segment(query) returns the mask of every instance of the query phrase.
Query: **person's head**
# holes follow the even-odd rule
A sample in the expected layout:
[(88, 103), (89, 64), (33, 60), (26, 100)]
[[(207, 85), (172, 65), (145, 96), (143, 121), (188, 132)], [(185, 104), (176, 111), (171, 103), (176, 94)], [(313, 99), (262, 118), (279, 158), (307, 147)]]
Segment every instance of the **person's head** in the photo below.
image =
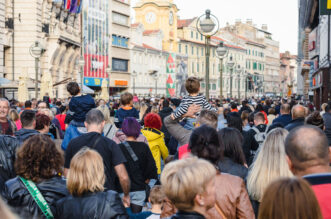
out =
[(85, 123), (85, 127), (87, 127), (88, 132), (92, 131), (96, 131), (102, 134), (105, 123), (104, 115), (103, 114), (100, 110), (96, 109), (91, 109), (86, 115)]
[(36, 125), (35, 130), (39, 131), (40, 133), (45, 134), (49, 133), (49, 129), (51, 121), (49, 117), (48, 116), (44, 114), (39, 114), (39, 112), (36, 116)]
[(271, 115), (276, 115), (276, 112), (274, 108), (269, 108), (268, 110), (268, 114)]
[(139, 123), (136, 119), (132, 117), (129, 117), (125, 119), (122, 124), (122, 132), (128, 137), (138, 138), (140, 134), (141, 127)]
[(145, 127), (152, 128), (159, 130), (160, 130), (162, 126), (162, 122), (161, 118), (158, 114), (154, 113), (149, 113), (145, 116), (144, 121), (144, 123)]
[(229, 158), (234, 162), (242, 165), (246, 164), (246, 162), (242, 147), (243, 141), (244, 140), (242, 135), (237, 129), (233, 128), (224, 128), (217, 132), (219, 133), (218, 134), (219, 140), (223, 142), (224, 143), (220, 145), (222, 146), (223, 145), (224, 156)]
[(100, 105), (96, 108), (101, 111), (104, 117), (105, 123), (107, 124), (111, 122), (110, 119), (110, 113), (109, 108), (105, 105)]
[(106, 101), (102, 99), (99, 99), (97, 102), (97, 106), (101, 106), (106, 105)]
[(69, 82), (67, 85), (67, 91), (69, 92), (71, 96), (75, 96), (79, 94), (80, 92), (80, 88), (77, 82)]
[(293, 178), (286, 178), (275, 181), (269, 185), (266, 190), (259, 208), (259, 212), (258, 219), (266, 219), (264, 218), (273, 219), (313, 219), (323, 219), (319, 205), (319, 204), (313, 191), (308, 183), (303, 179), (296, 178), (292, 177)]
[(55, 104), (57, 107), (61, 107), (62, 106), (62, 102), (60, 101), (56, 101)]
[(194, 77), (190, 77), (186, 80), (185, 85), (185, 87), (188, 93), (191, 94), (195, 94), (199, 93), (200, 89), (200, 82), (198, 78)]
[[(45, 109), (38, 110), (38, 113), (43, 114), (44, 114), (49, 117), (51, 121), (54, 119), (54, 115), (53, 111), (47, 108)], [(52, 109), (54, 109), (53, 107)]]
[(289, 134), (286, 139), (285, 144), (286, 153), (288, 157), (288, 163), (291, 170), (294, 174), (300, 176), (309, 174), (318, 173), (324, 169), (328, 171), (330, 162), (329, 155), (329, 147), (327, 138), (323, 131), (319, 128), (315, 126), (307, 125), (305, 126), (301, 126), (293, 130)]
[(31, 108), (32, 106), (32, 102), (30, 100), (28, 100), (26, 101), (25, 102), (24, 106), (26, 110), (26, 108)]
[(327, 103), (323, 103), (321, 106), (321, 110), (324, 111), (326, 111), (326, 107), (329, 105)]
[(211, 208), (215, 205), (215, 182), (216, 170), (214, 166), (207, 161), (193, 157), (188, 158), (172, 162), (166, 165), (161, 175), (161, 183), (165, 194), (168, 199), (175, 205), (178, 210), (189, 211), (196, 211), (196, 209), (202, 209), (205, 211)]
[(22, 128), (29, 129), (35, 129), (36, 123), (36, 113), (32, 110), (25, 110), (21, 113), (20, 117), (21, 123), (22, 124)]
[(157, 185), (155, 186), (150, 190), (149, 201), (152, 205), (162, 205), (166, 197), (162, 188), (160, 185)]
[(257, 104), (256, 109), (257, 112), (260, 112), (264, 110), (262, 104), (258, 103), (260, 104)]
[(255, 113), (253, 112), (251, 112), (248, 117), (248, 122), (251, 127), (254, 125), (254, 117)]
[(12, 109), (10, 109), (9, 114), (10, 121), (11, 119), (13, 122), (17, 122), (15, 121), (19, 120), (19, 115), (17, 111), (18, 110)]
[(57, 175), (62, 173), (62, 168), (64, 164), (64, 160), (63, 156), (60, 152), (56, 147), (55, 144), (50, 137), (42, 134), (38, 134), (28, 138), (24, 143), (17, 151), (15, 163), (14, 165), (16, 174), (28, 180), (35, 182), (39, 182), (43, 180), (49, 179)]
[(2, 120), (7, 119), (10, 107), (10, 104), (8, 100), (4, 98), (0, 98), (0, 120)]
[(323, 118), (320, 114), (320, 112), (316, 111), (314, 112), (307, 117), (305, 121), (305, 124), (309, 125), (313, 125), (318, 127), (322, 130), (324, 130), (324, 122)]
[(292, 119), (295, 120), (293, 119), (305, 118), (306, 114), (306, 108), (304, 106), (300, 105), (294, 105), (292, 109)]
[(250, 195), (254, 200), (261, 201), (262, 196), (265, 189), (270, 182), (281, 177), (291, 177), (292, 175), (286, 160), (286, 156), (284, 144), (285, 139), (288, 134), (287, 130), (280, 128), (276, 128), (270, 132), (267, 136), (263, 146), (259, 147), (258, 151), (256, 155), (253, 163), (250, 167), (247, 179), (247, 189)]
[(162, 103), (162, 107), (164, 108), (169, 107), (169, 102), (166, 98)]
[(158, 114), (159, 113), (159, 109), (158, 106), (152, 106), (151, 111), (153, 113)]
[(218, 117), (217, 113), (216, 113), (212, 111), (207, 110), (203, 110), (199, 113), (201, 114), (197, 117), (196, 124), (195, 126), (198, 127), (203, 125), (207, 125), (212, 127), (216, 129), (217, 127)]
[(216, 129), (212, 127), (207, 125), (204, 125), (195, 129), (194, 129), (190, 137), (189, 144), (189, 150), (190, 148), (192, 154), (200, 158), (206, 159), (207, 160), (216, 165), (223, 155), (223, 151), (222, 150), (223, 146), (220, 145), (224, 143), (219, 141)]
[(250, 113), (246, 110), (244, 110), (241, 115), (241, 120), (242, 118), (243, 123), (246, 122), (248, 122), (249, 115)]
[(173, 108), (175, 108), (179, 107), (180, 103), (181, 105), (181, 100), (177, 98), (172, 98), (170, 101), (172, 105)]
[(32, 98), (31, 101), (32, 105), (31, 106), (32, 109), (36, 109), (37, 108), (37, 104), (38, 102), (36, 98)]
[(242, 106), (246, 106), (248, 103), (248, 101), (247, 100), (243, 100), (242, 102)]
[(263, 124), (265, 124), (265, 118), (263, 113), (261, 112), (257, 112), (259, 113), (255, 113), (254, 116), (254, 125), (257, 126)]
[(37, 106), (38, 112), (39, 112), (44, 109), (49, 109), (50, 107), (49, 108), (49, 103), (43, 101), (39, 101)]
[(81, 196), (87, 193), (93, 193), (97, 192), (104, 191), (105, 176), (104, 171), (104, 167), (103, 160), (100, 154), (94, 150), (87, 148), (89, 147), (85, 147), (75, 154), (70, 163), (70, 168), (68, 173), (67, 182), (67, 187), (70, 194), (74, 196)]
[(290, 114), (291, 110), (289, 109), (291, 109), (289, 104), (285, 103), (283, 104), (282, 104), (280, 108), (280, 112), (282, 115), (286, 115)]
[(223, 113), (224, 118), (226, 119), (228, 114), (230, 113), (230, 109), (228, 108), (224, 108)]
[(133, 104), (133, 95), (130, 93), (127, 92), (123, 94), (120, 96), (120, 101), (121, 105), (125, 106), (129, 105), (132, 106)]
[(235, 128), (241, 132), (242, 132), (242, 124), (243, 126), (242, 120), (239, 114), (240, 113), (234, 112), (230, 112), (232, 113), (228, 113), (226, 118), (227, 122), (227, 127), (234, 128)]
[(235, 103), (231, 103), (231, 109), (233, 110), (237, 109), (237, 104)]

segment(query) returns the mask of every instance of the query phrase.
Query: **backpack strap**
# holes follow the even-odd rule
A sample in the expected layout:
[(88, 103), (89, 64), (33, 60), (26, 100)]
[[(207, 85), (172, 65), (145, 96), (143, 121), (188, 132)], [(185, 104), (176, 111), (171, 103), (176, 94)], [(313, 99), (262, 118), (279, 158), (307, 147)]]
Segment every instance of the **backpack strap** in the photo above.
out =
[(105, 136), (106, 137), (108, 137), (108, 135), (110, 132), (113, 126), (112, 124), (111, 124)]
[(259, 134), (260, 133), (259, 129), (258, 129), (254, 126), (251, 128), (257, 133), (255, 134)]
[(265, 131), (266, 135), (267, 134), (269, 130), (270, 126), (268, 124)]
[(52, 213), (48, 204), (39, 190), (35, 184), (35, 183), (30, 180), (26, 180), (25, 178), (21, 177), (19, 177), (29, 192), (32, 197), (47, 219), (53, 219), (54, 217)]
[(134, 162), (138, 161), (138, 158), (134, 152), (132, 148), (127, 141), (125, 141), (121, 143), (125, 146), (126, 149), (129, 153)]
[(94, 149), (101, 139), (103, 137), (100, 135), (96, 140), (91, 148)]

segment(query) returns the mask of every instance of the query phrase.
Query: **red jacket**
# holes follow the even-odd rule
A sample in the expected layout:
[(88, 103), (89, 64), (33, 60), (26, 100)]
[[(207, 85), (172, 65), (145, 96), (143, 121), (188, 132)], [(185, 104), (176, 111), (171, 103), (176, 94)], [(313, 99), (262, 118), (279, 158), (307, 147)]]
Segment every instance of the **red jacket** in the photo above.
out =
[(190, 150), (188, 148), (188, 144), (181, 146), (178, 148), (178, 158), (179, 160), (185, 158), (187, 155), (188, 157), (188, 153), (190, 153)]

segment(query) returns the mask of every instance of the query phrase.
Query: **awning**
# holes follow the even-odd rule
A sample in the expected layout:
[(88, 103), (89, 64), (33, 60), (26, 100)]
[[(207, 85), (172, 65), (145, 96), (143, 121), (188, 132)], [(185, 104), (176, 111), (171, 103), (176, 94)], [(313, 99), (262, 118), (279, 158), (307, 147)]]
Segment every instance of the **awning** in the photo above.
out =
[(92, 89), (85, 85), (83, 85), (83, 88), (82, 93), (87, 94), (94, 94), (94, 90), (92, 90)]

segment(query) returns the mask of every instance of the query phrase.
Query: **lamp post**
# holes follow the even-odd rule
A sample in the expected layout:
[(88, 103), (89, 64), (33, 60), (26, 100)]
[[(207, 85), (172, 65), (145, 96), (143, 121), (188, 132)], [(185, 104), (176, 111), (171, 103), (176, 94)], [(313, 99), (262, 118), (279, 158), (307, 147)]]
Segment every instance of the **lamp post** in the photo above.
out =
[(33, 58), (35, 58), (35, 97), (37, 100), (38, 96), (38, 67), (39, 61), (43, 51), (43, 49), (38, 41), (34, 41), (36, 42), (34, 44), (30, 46), (30, 53)]
[(85, 61), (83, 56), (81, 56), (78, 63), (80, 67), (81, 73), (81, 89), (83, 92), (84, 77), (84, 71)]
[(133, 80), (133, 96), (135, 93), (135, 79), (137, 76), (137, 75), (136, 71), (133, 71), (131, 75)]
[(223, 83), (222, 85), (223, 81), (223, 59), (227, 56), (228, 52), (228, 50), (225, 46), (224, 48), (224, 43), (221, 41), (217, 49), (216, 48), (217, 57), (218, 55), (220, 62), (219, 60), (220, 68), (220, 100), (222, 100), (223, 94)]
[(206, 41), (205, 45), (206, 67), (206, 75), (205, 79), (206, 87), (206, 97), (208, 101), (209, 99), (209, 70), (210, 46), (210, 40), (211, 36), (215, 35), (219, 29), (219, 22), (217, 18), (213, 15), (212, 15), (210, 10), (209, 9), (205, 11), (205, 14), (200, 16), (197, 21), (197, 29), (200, 34), (204, 36), (205, 36)]
[(237, 71), (238, 79), (238, 100), (240, 100), (240, 74), (242, 71), (242, 69), (240, 65), (238, 65), (236, 71)]
[(234, 64), (233, 59), (231, 55), (227, 64), (230, 69), (230, 98), (232, 98), (232, 81), (233, 77), (232, 79), (233, 74), (233, 70), (235, 63)]

